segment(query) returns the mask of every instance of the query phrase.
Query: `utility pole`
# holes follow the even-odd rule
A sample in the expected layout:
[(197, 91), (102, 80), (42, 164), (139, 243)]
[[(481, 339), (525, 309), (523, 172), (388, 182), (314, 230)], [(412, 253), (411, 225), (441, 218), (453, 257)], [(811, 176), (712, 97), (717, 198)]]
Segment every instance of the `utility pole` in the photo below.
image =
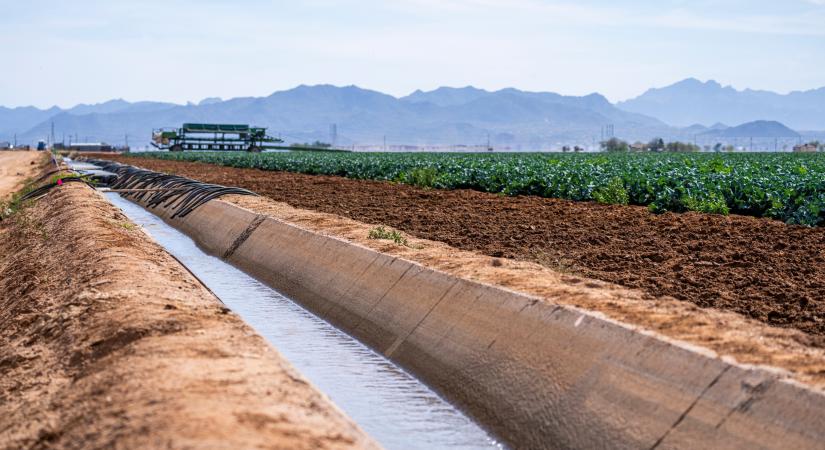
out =
[(127, 132), (124, 136), (125, 140), (125, 147), (129, 148), (128, 138), (128, 134)]
[(16, 149), (17, 145), (17, 137), (15, 132), (14, 137), (14, 146)]
[(54, 122), (52, 120), (51, 125), (51, 130), (50, 145), (53, 146), (55, 142), (55, 141)]
[(387, 150), (386, 135), (384, 135), (383, 138), (383, 151), (386, 152)]

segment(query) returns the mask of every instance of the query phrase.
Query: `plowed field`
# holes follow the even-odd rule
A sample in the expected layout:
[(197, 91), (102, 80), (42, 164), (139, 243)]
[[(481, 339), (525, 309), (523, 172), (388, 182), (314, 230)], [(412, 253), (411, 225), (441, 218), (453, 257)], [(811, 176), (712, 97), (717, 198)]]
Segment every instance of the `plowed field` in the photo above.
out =
[(508, 197), (466, 190), (440, 191), (389, 183), (215, 166), (206, 164), (117, 157), (110, 157), (121, 162), (219, 184), (239, 186), (293, 206), (341, 215), (363, 222), (388, 225), (418, 237), (443, 242), (455, 247), (500, 257), (535, 261), (554, 269), (637, 288), (653, 296), (670, 296), (702, 306), (734, 311), (772, 325), (802, 329), (810, 338), (810, 344), (825, 346), (825, 229), (786, 225), (778, 221), (739, 216), (724, 216), (695, 213), (654, 215), (643, 207), (603, 205), (526, 196)]

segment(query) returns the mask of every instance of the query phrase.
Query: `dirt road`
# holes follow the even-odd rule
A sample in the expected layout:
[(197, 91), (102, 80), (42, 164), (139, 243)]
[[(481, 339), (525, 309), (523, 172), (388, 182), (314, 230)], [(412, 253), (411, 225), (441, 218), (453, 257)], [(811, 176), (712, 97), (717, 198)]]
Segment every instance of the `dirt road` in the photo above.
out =
[(0, 151), (0, 201), (6, 200), (8, 196), (21, 188), (26, 179), (31, 177), (38, 173), (41, 167), (41, 163), (45, 162), (47, 156), (44, 152), (26, 151)]
[(446, 191), (421, 189), (405, 185), (322, 176), (222, 167), (213, 165), (122, 157), (111, 157), (122, 162), (220, 184), (243, 187), (294, 206), (335, 214), (367, 223), (389, 225), (417, 237), (443, 242), (460, 249), (479, 252), (490, 256), (532, 261), (561, 272), (584, 276), (639, 289), (654, 297), (669, 296), (705, 307), (733, 311), (774, 326), (793, 328), (806, 332), (806, 344), (825, 346), (825, 228), (791, 227), (776, 221), (739, 216), (722, 216), (693, 213), (655, 215), (640, 207), (603, 205), (532, 197), (507, 197), (467, 190)]
[(233, 313), (226, 309), (181, 266), (99, 194), (85, 186), (74, 184), (59, 188), (0, 224), (0, 448), (331, 448), (375, 448), (371, 440)]

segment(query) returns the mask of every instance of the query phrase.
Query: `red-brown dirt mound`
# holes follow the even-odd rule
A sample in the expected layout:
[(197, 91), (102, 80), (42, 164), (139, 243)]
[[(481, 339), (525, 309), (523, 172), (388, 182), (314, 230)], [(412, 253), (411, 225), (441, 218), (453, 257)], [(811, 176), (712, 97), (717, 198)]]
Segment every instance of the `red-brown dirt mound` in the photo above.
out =
[(422, 238), (444, 242), (454, 247), (495, 256), (534, 261), (563, 272), (569, 272), (643, 290), (653, 296), (670, 296), (702, 306), (731, 310), (775, 326), (796, 328), (810, 335), (810, 344), (825, 346), (825, 228), (792, 227), (773, 220), (692, 213), (655, 215), (640, 207), (603, 205), (532, 197), (507, 197), (467, 190), (446, 191), (422, 189), (393, 183), (223, 167), (204, 164), (121, 157), (111, 158), (122, 162), (220, 184), (239, 186), (293, 206), (341, 215), (363, 222), (388, 225)]

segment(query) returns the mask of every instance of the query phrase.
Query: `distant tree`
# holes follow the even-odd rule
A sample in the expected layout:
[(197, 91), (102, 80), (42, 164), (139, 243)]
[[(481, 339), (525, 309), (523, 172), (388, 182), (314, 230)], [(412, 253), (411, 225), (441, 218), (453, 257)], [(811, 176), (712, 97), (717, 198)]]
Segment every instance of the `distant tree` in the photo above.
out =
[(317, 141), (310, 143), (296, 143), (291, 145), (291, 147), (298, 148), (331, 148), (332, 146), (331, 144), (315, 140)]
[(562, 149), (563, 152), (566, 153), (570, 151), (571, 150), (569, 146), (563, 146)]
[(628, 152), (630, 148), (627, 142), (614, 137), (600, 143), (601, 149), (602, 151), (611, 152)]
[(648, 143), (648, 149), (649, 151), (658, 152), (665, 150), (665, 144), (662, 138), (655, 138)]
[(576, 153), (585, 151), (584, 150), (583, 148), (578, 146), (574, 146), (574, 152)]
[(689, 143), (685, 143), (677, 141), (667, 143), (666, 147), (666, 151), (671, 152), (698, 152), (701, 150), (699, 146)]
[(732, 145), (728, 145), (723, 148), (723, 150), (726, 152), (730, 153), (735, 152), (735, 147)]
[(713, 148), (713, 151), (718, 153), (719, 152), (722, 150), (723, 146), (721, 143), (716, 143)]

